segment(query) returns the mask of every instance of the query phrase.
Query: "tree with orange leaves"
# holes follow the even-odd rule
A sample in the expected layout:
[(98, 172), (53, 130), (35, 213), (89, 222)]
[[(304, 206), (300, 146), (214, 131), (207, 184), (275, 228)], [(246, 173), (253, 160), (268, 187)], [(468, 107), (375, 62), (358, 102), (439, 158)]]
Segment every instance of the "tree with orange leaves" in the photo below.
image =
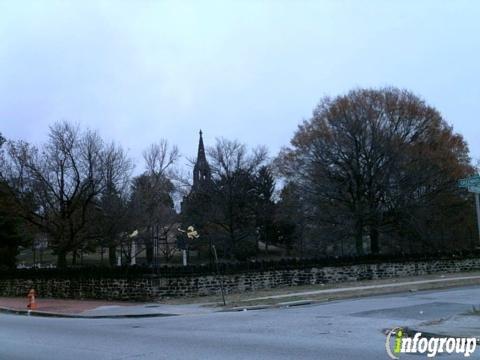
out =
[(473, 172), (468, 153), (468, 147), (461, 135), (455, 133), (436, 109), (428, 105), (420, 98), (408, 91), (394, 88), (377, 89), (357, 89), (336, 98), (323, 98), (314, 111), (312, 118), (300, 125), (291, 142), (291, 147), (282, 150), (277, 162), (288, 181), (294, 182), (308, 204), (310, 228), (316, 229), (314, 241), (323, 238), (353, 242), (356, 255), (362, 255), (366, 251), (378, 254), (381, 250), (392, 251), (413, 252), (443, 249), (447, 246), (453, 247), (455, 237), (466, 236), (465, 230), (471, 225), (465, 194), (456, 187), (457, 180)]

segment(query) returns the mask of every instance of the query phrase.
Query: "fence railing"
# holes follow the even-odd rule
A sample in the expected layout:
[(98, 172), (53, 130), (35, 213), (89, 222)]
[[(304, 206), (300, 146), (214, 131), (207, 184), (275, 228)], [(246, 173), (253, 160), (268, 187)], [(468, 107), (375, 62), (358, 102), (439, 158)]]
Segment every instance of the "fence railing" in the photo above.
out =
[[(236, 262), (230, 262), (224, 261), (219, 263), (219, 272), (223, 274), (231, 274), (249, 272), (258, 272), (332, 266), (343, 266), (361, 264), (411, 262), (441, 260), (455, 260), (473, 258), (480, 258), (480, 251), (459, 251), (446, 253), (412, 254), (380, 255), (373, 255), (345, 257), (303, 258), (292, 258), (277, 260), (268, 260)], [(166, 265), (157, 267), (137, 266), (108, 267), (104, 266), (72, 267), (62, 268), (20, 269), (0, 271), (0, 278), (60, 278), (64, 279), (75, 278), (127, 278), (150, 277), (154, 276), (167, 277), (208, 275), (216, 273), (215, 264), (207, 264), (182, 266), (174, 265)]]

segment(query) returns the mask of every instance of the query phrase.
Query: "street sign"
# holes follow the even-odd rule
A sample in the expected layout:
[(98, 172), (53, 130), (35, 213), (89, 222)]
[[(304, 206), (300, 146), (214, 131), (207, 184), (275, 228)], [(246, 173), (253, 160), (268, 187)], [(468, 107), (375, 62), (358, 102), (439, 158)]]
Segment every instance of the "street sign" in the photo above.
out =
[(480, 187), (480, 175), (477, 175), (464, 179), (459, 180), (458, 185), (459, 187), (464, 188), (476, 187)]
[(470, 186), (468, 187), (468, 191), (473, 193), (480, 194), (480, 185), (475, 185), (477, 186)]
[(469, 192), (474, 193), (475, 199), (476, 210), (477, 218), (477, 225), (479, 236), (480, 239), (480, 175), (476, 175), (468, 178), (459, 180), (458, 185), (459, 187), (463, 188), (467, 188)]

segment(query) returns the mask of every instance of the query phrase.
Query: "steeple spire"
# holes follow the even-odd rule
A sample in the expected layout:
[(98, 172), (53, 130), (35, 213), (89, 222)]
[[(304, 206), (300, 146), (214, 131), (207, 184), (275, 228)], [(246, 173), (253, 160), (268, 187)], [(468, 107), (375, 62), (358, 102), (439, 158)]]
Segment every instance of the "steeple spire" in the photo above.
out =
[(200, 159), (206, 162), (206, 159), (204, 147), (202, 134), (203, 134), (201, 129), (199, 132), (199, 142), (197, 158), (197, 165)]
[(203, 135), (202, 129), (199, 132), (199, 139), (198, 152), (196, 161), (193, 172), (193, 186), (192, 190), (206, 189), (204, 188), (210, 183), (211, 179), (211, 174), (209, 165), (206, 158), (202, 134)]

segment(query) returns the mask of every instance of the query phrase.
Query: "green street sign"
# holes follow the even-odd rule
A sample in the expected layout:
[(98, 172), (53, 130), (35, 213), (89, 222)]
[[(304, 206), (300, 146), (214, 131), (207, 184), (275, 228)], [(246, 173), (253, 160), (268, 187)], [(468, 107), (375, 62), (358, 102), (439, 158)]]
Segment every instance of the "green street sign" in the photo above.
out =
[(473, 188), (480, 187), (480, 176), (478, 175), (477, 175), (464, 179), (459, 180), (458, 186), (462, 188)]
[(463, 188), (467, 188), (469, 192), (473, 193), (475, 198), (476, 211), (477, 219), (477, 225), (479, 236), (480, 238), (480, 175), (477, 175), (464, 179), (459, 180), (458, 185), (459, 187)]
[(469, 186), (468, 189), (469, 192), (480, 194), (480, 186)]

